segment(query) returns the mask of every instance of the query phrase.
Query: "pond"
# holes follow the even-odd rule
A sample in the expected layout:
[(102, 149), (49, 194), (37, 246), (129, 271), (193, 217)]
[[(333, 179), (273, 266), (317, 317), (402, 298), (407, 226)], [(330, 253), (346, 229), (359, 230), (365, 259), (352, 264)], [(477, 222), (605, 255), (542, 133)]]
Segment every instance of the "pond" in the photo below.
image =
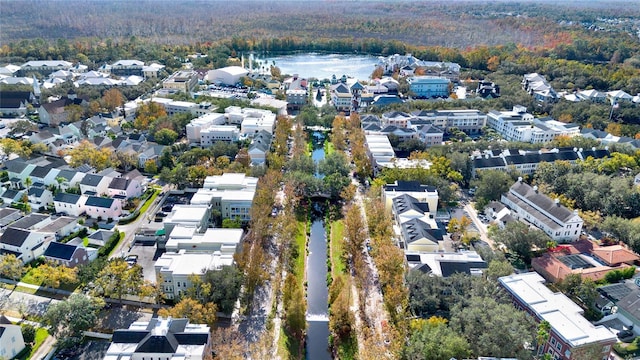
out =
[(343, 75), (361, 80), (368, 80), (375, 67), (378, 62), (378, 58), (374, 56), (364, 55), (358, 55), (303, 53), (299, 54), (271, 57), (256, 60), (262, 62), (264, 67), (267, 68), (275, 62), (275, 65), (280, 68), (282, 74), (298, 74), (302, 77), (306, 78), (329, 79), (335, 74), (338, 79)]

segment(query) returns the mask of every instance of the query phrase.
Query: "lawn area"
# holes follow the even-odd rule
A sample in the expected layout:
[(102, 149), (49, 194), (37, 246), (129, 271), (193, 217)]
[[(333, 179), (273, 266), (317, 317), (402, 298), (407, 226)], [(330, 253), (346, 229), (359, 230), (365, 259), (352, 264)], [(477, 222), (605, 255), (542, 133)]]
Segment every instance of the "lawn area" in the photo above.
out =
[(640, 354), (640, 350), (639, 345), (637, 340), (632, 341), (634, 342), (628, 344), (622, 343), (618, 343), (614, 344), (613, 348), (615, 352), (619, 355), (624, 358), (627, 358), (627, 356), (636, 356)]
[(325, 157), (326, 156), (327, 156), (334, 152), (335, 150), (333, 143), (329, 141), (325, 141), (324, 144)]
[(343, 252), (343, 240), (342, 242), (344, 228), (344, 224), (342, 220), (338, 220), (331, 224), (331, 245), (332, 277), (334, 278), (338, 276), (342, 275), (346, 273), (346, 265), (343, 260), (342, 256)]
[(46, 329), (42, 328), (38, 328), (36, 332), (35, 341), (34, 346), (27, 345), (24, 351), (19, 354), (15, 359), (20, 360), (24, 360), (31, 359), (32, 356), (46, 339), (49, 335)]
[(36, 285), (40, 286), (42, 282), (37, 280), (35, 276), (37, 272), (36, 268), (30, 268), (24, 276), (22, 277), (21, 282), (23, 282), (29, 284)]
[(295, 239), (295, 245), (297, 249), (297, 256), (295, 265), (294, 269), (294, 273), (298, 279), (301, 286), (304, 284), (305, 274), (306, 252), (306, 240), (307, 242), (306, 233), (307, 221), (298, 221), (297, 227), (297, 231)]
[(160, 190), (156, 189), (152, 195), (144, 204), (140, 209), (140, 214), (145, 214), (145, 213), (153, 202), (156, 199), (160, 192)]
[(117, 249), (119, 245), (123, 240), (125, 236), (125, 234), (124, 232), (120, 232), (119, 235), (119, 239), (116, 244), (111, 250), (108, 256), (109, 258), (115, 250), (116, 249)]

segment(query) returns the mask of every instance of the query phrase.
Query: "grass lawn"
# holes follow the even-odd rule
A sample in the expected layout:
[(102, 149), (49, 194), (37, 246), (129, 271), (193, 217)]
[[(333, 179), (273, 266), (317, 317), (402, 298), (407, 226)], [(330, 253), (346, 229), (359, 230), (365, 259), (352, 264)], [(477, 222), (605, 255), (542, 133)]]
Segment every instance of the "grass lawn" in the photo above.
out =
[(298, 279), (301, 286), (303, 285), (305, 276), (306, 249), (306, 231), (307, 221), (298, 221), (297, 231), (295, 239), (295, 245), (297, 249), (298, 256), (297, 256), (295, 265), (294, 270), (295, 275)]
[(112, 254), (118, 247), (123, 240), (125, 235), (125, 233), (124, 232), (120, 232), (120, 237), (117, 243), (112, 249), (109, 254), (108, 256), (109, 258)]
[(342, 220), (338, 220), (331, 224), (331, 245), (332, 277), (334, 278), (340, 275), (346, 274), (346, 265), (343, 260), (342, 256), (343, 252), (343, 240), (342, 242), (344, 228), (344, 224)]
[(42, 328), (38, 328), (36, 332), (35, 341), (33, 346), (27, 344), (26, 350), (22, 352), (15, 358), (18, 360), (24, 360), (31, 359), (32, 355), (34, 354), (49, 335), (46, 329)]
[(153, 194), (144, 204), (141, 208), (140, 211), (140, 215), (145, 214), (145, 213), (153, 202), (157, 197), (159, 195), (160, 191), (156, 189)]
[(40, 286), (42, 282), (37, 280), (35, 276), (36, 272), (36, 268), (30, 268), (24, 276), (22, 277), (21, 282), (23, 282), (29, 284), (36, 285)]
[(335, 149), (333, 143), (329, 141), (325, 141), (324, 144), (324, 146), (325, 156), (329, 155), (335, 151)]

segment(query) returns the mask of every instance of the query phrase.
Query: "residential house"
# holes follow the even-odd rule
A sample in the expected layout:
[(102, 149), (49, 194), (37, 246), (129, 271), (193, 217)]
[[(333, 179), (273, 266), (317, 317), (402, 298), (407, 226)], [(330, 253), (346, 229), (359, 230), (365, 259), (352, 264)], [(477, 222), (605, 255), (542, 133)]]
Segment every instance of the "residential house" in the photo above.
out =
[(417, 137), (416, 130), (409, 128), (398, 127), (394, 125), (389, 125), (380, 130), (379, 133), (386, 136), (392, 135), (398, 138), (399, 141), (407, 141), (405, 140), (413, 139)]
[(18, 202), (21, 202), (23, 199), (23, 195), (25, 194), (25, 190), (19, 190), (0, 188), (1, 193), (0, 198), (4, 204), (10, 204)]
[(117, 199), (93, 196), (88, 196), (84, 205), (85, 210), (88, 216), (93, 218), (112, 219), (116, 219), (121, 215), (122, 211), (122, 205), (120, 201), (117, 201)]
[(412, 219), (419, 219), (428, 224), (433, 228), (437, 228), (437, 224), (435, 223), (434, 216), (435, 211), (430, 211), (429, 203), (421, 202), (415, 198), (407, 194), (402, 194), (392, 199), (392, 213), (397, 224), (400, 225)]
[(108, 188), (113, 178), (94, 174), (85, 174), (85, 175), (80, 183), (80, 190), (83, 195), (96, 195), (100, 196), (104, 194), (108, 194)]
[(283, 83), (285, 90), (287, 105), (288, 109), (299, 109), (306, 105), (308, 101), (308, 87), (307, 79), (301, 78), (296, 73), (292, 77), (284, 80)]
[(85, 175), (84, 173), (72, 170), (60, 170), (55, 179), (55, 183), (51, 184), (57, 184), (60, 188), (60, 190), (64, 191), (70, 187), (74, 187), (80, 183), (83, 179)]
[(35, 164), (28, 162), (24, 159), (20, 158), (9, 160), (4, 162), (2, 169), (7, 171), (10, 183), (12, 188), (16, 189), (20, 189), (24, 187), (23, 184), (26, 179), (30, 174), (36, 166)]
[(589, 101), (597, 103), (604, 103), (606, 100), (606, 94), (603, 93), (593, 89), (589, 89), (591, 90), (585, 90), (577, 92), (576, 95), (580, 100), (585, 101)]
[(37, 213), (32, 213), (21, 218), (10, 225), (11, 227), (26, 230), (31, 230), (42, 231), (41, 229), (45, 226), (51, 223), (52, 220), (50, 216), (48, 215)]
[(157, 278), (162, 280), (160, 285), (167, 299), (180, 299), (193, 284), (191, 279), (194, 275), (202, 277), (207, 270), (219, 270), (224, 266), (231, 266), (233, 263), (233, 255), (216, 252), (211, 252), (195, 253), (187, 252), (183, 249), (176, 253), (171, 252), (167, 252), (161, 255), (155, 262), (155, 270)]
[(91, 261), (97, 258), (97, 250), (93, 249), (89, 249), (82, 246), (67, 244), (54, 241), (48, 244), (48, 246), (43, 255), (45, 259), (59, 265), (61, 265), (72, 268), (87, 264)]
[(490, 81), (480, 80), (476, 89), (476, 95), (477, 95), (483, 98), (495, 98), (500, 97), (500, 86)]
[(144, 78), (146, 79), (153, 78), (157, 78), (160, 71), (165, 68), (165, 66), (160, 64), (154, 63), (152, 63), (146, 66), (143, 66), (142, 70)]
[(56, 234), (55, 235), (56, 240), (59, 240), (69, 235), (74, 232), (78, 231), (80, 227), (78, 221), (78, 217), (61, 216), (54, 219), (49, 223), (39, 229), (39, 231)]
[(17, 209), (6, 207), (2, 208), (0, 208), (0, 228), (3, 228), (8, 225), (22, 217), (22, 213)]
[(107, 230), (103, 229), (98, 229), (87, 237), (88, 239), (89, 245), (91, 245), (99, 248), (100, 247), (104, 246), (108, 241), (115, 233), (112, 231)]
[(525, 311), (539, 322), (546, 321), (550, 324), (551, 329), (548, 339), (538, 350), (538, 354), (548, 353), (554, 359), (570, 360), (587, 358), (585, 352), (597, 346), (601, 351), (597, 359), (608, 360), (612, 347), (617, 341), (616, 336), (605, 327), (601, 325), (595, 326), (583, 317), (583, 309), (561, 293), (554, 293), (544, 285), (544, 279), (538, 274), (534, 272), (529, 272), (498, 278), (499, 282), (511, 297), (516, 307)]
[(373, 98), (371, 105), (372, 106), (380, 108), (393, 104), (402, 103), (405, 101), (396, 95), (378, 95)]
[(522, 88), (526, 91), (531, 95), (533, 95), (536, 100), (542, 102), (553, 102), (557, 100), (558, 96), (554, 89), (550, 86), (545, 77), (536, 73), (532, 73), (528, 74), (525, 74), (522, 81)]
[(447, 277), (458, 273), (476, 276), (481, 276), (488, 265), (475, 251), (461, 251), (453, 253), (440, 252), (432, 253), (416, 253), (406, 252), (405, 255), (409, 268), (413, 271), (420, 271), (434, 276), (443, 277)]
[(596, 247), (591, 251), (592, 255), (608, 266), (615, 267), (620, 266), (623, 264), (631, 265), (635, 265), (640, 259), (640, 257), (632, 251), (621, 245), (614, 245), (612, 246), (602, 246)]
[(407, 79), (411, 92), (415, 98), (424, 99), (440, 97), (445, 98), (449, 98), (450, 89), (449, 89), (451, 82), (448, 78), (437, 76), (415, 76)]
[(143, 169), (145, 165), (148, 161), (153, 161), (158, 164), (161, 155), (166, 146), (153, 143), (148, 143), (140, 148), (141, 152), (138, 153), (138, 166)]
[(511, 209), (512, 215), (519, 220), (532, 225), (543, 231), (555, 241), (560, 242), (574, 241), (578, 239), (582, 230), (583, 221), (576, 211), (572, 211), (559, 203), (558, 199), (554, 200), (539, 192), (537, 186), (531, 187), (519, 178), (517, 182), (512, 185), (508, 192), (502, 195), (501, 202)]
[(272, 138), (272, 134), (266, 131), (262, 130), (253, 137), (251, 144), (248, 149), (248, 154), (250, 158), (253, 165), (263, 164), (266, 160), (266, 155), (270, 150)]
[(38, 108), (39, 118), (39, 122), (47, 125), (51, 127), (56, 127), (65, 122), (69, 122), (69, 105), (77, 105), (83, 107), (88, 106), (89, 102), (88, 97), (78, 97), (74, 91), (70, 90), (67, 96), (52, 102), (43, 104)]
[(168, 318), (157, 317), (147, 321), (138, 321), (130, 325), (129, 329), (119, 329), (114, 332), (109, 346), (104, 357), (105, 360), (128, 359), (138, 360), (143, 359), (179, 359), (202, 360), (211, 355), (211, 330), (207, 325), (190, 324), (188, 319)]
[(341, 82), (331, 86), (330, 94), (331, 92), (331, 102), (338, 112), (342, 112), (349, 113), (351, 106), (351, 100), (352, 98), (351, 93), (347, 84)]
[(25, 344), (20, 325), (15, 325), (8, 320), (4, 315), (0, 315), (0, 358), (5, 359), (13, 359), (25, 348)]
[(39, 257), (43, 254), (47, 244), (48, 243), (54, 240), (55, 236), (50, 233), (45, 233), (38, 231), (32, 231), (9, 226), (4, 231), (0, 237), (0, 254), (14, 254), (17, 258), (21, 259), (23, 263), (27, 263)]
[(26, 115), (28, 109), (28, 105), (34, 103), (36, 99), (33, 93), (29, 91), (0, 91), (0, 115), (4, 117), (17, 117)]
[(137, 197), (141, 195), (143, 191), (143, 187), (138, 180), (132, 179), (128, 179), (124, 177), (115, 177), (110, 183), (108, 187), (108, 194), (110, 197), (117, 198), (124, 200)]
[(56, 194), (54, 198), (54, 206), (56, 213), (62, 213), (71, 216), (79, 217), (78, 216), (85, 212), (85, 203), (88, 197), (84, 196), (70, 193), (61, 192)]
[(625, 92), (621, 90), (616, 90), (614, 91), (610, 91), (606, 93), (607, 98), (608, 98), (611, 103), (612, 104), (616, 104), (622, 102), (632, 102), (633, 98), (634, 97)]
[(28, 189), (28, 200), (29, 204), (33, 210), (37, 210), (41, 211), (45, 210), (48, 206), (53, 205), (53, 193), (48, 189), (44, 187), (37, 187), (33, 186)]

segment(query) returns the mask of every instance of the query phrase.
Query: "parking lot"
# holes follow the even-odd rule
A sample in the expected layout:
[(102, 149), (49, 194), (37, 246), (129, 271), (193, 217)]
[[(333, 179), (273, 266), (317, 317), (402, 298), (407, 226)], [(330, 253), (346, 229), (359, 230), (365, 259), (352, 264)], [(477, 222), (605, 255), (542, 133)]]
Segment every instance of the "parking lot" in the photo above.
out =
[(149, 245), (135, 244), (127, 254), (125, 254), (125, 257), (131, 255), (137, 255), (137, 264), (141, 266), (143, 270), (144, 279), (150, 281), (154, 283), (156, 282), (155, 270), (154, 268), (155, 260), (160, 257), (162, 252), (158, 250), (156, 245)]

